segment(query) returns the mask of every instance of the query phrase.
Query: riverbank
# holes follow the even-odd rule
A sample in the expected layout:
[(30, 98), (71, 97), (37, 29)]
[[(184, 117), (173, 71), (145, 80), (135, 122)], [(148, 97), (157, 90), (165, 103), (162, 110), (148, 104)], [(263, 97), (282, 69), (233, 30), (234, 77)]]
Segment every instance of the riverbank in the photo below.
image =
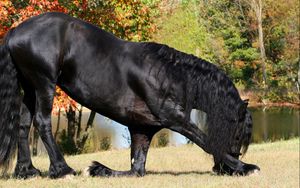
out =
[[(81, 175), (77, 176), (72, 179), (68, 179), (52, 180), (46, 177), (24, 180), (9, 179), (7, 180), (0, 180), (0, 187), (101, 187), (195, 187), (299, 187), (299, 138), (289, 140), (271, 143), (255, 144), (250, 145), (249, 151), (242, 160), (249, 163), (257, 164), (261, 169), (259, 174), (243, 177), (217, 176), (211, 172), (213, 163), (211, 157), (205, 153), (195, 145), (187, 145), (179, 147), (151, 148), (148, 156), (147, 167), (148, 173), (145, 177), (139, 178), (133, 177), (111, 178), (97, 178), (85, 177)], [(130, 150), (116, 150), (66, 157), (66, 161), (79, 172), (88, 166), (92, 160), (96, 160), (114, 169), (124, 170), (129, 169), (130, 165), (129, 161)], [(42, 170), (45, 176), (49, 165), (48, 157), (45, 156), (33, 157), (33, 164)]]
[(300, 104), (296, 103), (282, 102), (264, 102), (266, 103), (260, 102), (250, 102), (248, 106), (251, 107), (284, 107), (295, 108), (300, 109)]
[[(296, 108), (300, 108), (300, 102), (294, 102), (294, 103), (283, 101), (278, 102), (274, 102), (270, 100), (266, 99), (261, 99), (260, 96), (259, 92), (250, 91), (246, 91), (242, 90), (239, 89), (239, 92), (242, 99), (245, 100), (245, 99), (249, 100), (249, 107), (287, 107)], [(298, 101), (300, 100), (299, 98)]]

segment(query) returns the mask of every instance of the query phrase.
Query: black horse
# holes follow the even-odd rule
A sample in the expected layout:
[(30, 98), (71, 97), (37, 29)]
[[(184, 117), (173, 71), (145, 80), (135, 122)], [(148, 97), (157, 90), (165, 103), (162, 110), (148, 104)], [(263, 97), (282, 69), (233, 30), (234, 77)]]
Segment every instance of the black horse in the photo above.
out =
[[(215, 164), (213, 170), (220, 174), (231, 174), (246, 175), (260, 169), (256, 166), (242, 162), (238, 159), (241, 152), (245, 153), (250, 141), (252, 130), (252, 123), (251, 116), (247, 108), (247, 101), (242, 101), (232, 81), (214, 65), (196, 57), (175, 50), (165, 45), (145, 42), (137, 43), (122, 40), (92, 25), (61, 13), (46, 13), (27, 20), (15, 28), (9, 31), (0, 50), (0, 164), (5, 167), (9, 162), (18, 146), (17, 162), (14, 176), (22, 178), (39, 175), (40, 171), (32, 165), (29, 149), (28, 136), (29, 130), (32, 123), (36, 127), (49, 155), (50, 161), (49, 175), (53, 178), (63, 177), (68, 174), (75, 174), (74, 170), (67, 165), (65, 160), (53, 138), (51, 130), (51, 113), (56, 84), (60, 87), (70, 96), (81, 104), (128, 127), (131, 135), (131, 171), (115, 171), (97, 162), (93, 162), (89, 169), (89, 175), (94, 176), (113, 176), (132, 175), (143, 176), (145, 172), (145, 164), (150, 142), (154, 134), (164, 127), (182, 134), (194, 142), (208, 153), (213, 155)], [(205, 133), (190, 121), (190, 113), (193, 108), (207, 112), (208, 129)]]

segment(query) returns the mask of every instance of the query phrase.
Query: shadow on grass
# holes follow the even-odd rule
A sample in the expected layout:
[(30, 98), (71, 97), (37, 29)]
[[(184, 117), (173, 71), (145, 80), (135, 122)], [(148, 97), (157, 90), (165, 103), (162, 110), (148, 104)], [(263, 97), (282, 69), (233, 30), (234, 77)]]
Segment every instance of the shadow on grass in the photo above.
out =
[(186, 175), (190, 175), (194, 174), (195, 175), (206, 175), (206, 174), (210, 175), (214, 175), (216, 174), (211, 171), (185, 171), (181, 172), (171, 171), (147, 171), (146, 175), (171, 175), (175, 176)]
[[(151, 171), (151, 170), (146, 172), (146, 176), (149, 175), (170, 175), (174, 176), (189, 175), (207, 175), (216, 176), (216, 174), (211, 171), (182, 171), (178, 172), (174, 171)], [(41, 177), (46, 178), (44, 177), (48, 177), (48, 171), (44, 172), (43, 171)], [(80, 171), (76, 171), (76, 176), (82, 176), (82, 172), (83, 173), (80, 169)], [(121, 175), (120, 177), (122, 177)], [(115, 176), (114, 178), (116, 178)]]
[[(181, 172), (171, 171), (153, 171), (149, 170), (151, 171), (147, 171), (146, 176), (149, 175), (170, 175), (174, 176), (189, 175), (208, 175), (215, 176), (216, 174), (211, 171), (185, 171)], [(52, 179), (50, 178), (49, 177), (49, 172), (47, 171), (43, 171), (40, 176), (32, 177), (28, 177), (27, 180), (34, 178), (39, 178), (37, 177), (43, 178), (47, 178)], [(11, 179), (26, 180), (24, 179), (15, 177), (12, 175), (5, 174), (5, 175), (0, 176), (0, 178), (6, 180)], [(76, 171), (76, 175), (74, 176), (82, 176), (82, 171)], [(52, 180), (56, 180), (58, 179), (54, 179)]]

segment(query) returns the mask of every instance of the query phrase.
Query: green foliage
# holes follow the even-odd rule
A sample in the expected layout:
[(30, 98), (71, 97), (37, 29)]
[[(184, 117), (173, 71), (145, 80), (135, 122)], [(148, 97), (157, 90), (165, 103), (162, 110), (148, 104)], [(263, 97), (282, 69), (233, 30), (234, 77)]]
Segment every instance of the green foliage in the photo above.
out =
[(211, 0), (207, 1), (185, 0), (170, 12), (164, 12), (158, 23), (158, 31), (154, 38), (156, 41), (167, 44), (186, 53), (191, 53), (208, 60), (216, 64), (228, 73), (235, 83), (237, 83), (247, 90), (253, 90), (262, 93), (261, 99), (267, 99), (271, 101), (286, 101), (299, 103), (299, 83), (297, 83), (297, 72), (300, 72), (299, 65), (299, 33), (300, 27), (299, 22), (294, 21), (299, 19), (299, 1), (293, 0), (288, 2), (281, 0), (275, 2), (270, 0), (263, 0), (263, 24), (264, 43), (267, 57), (266, 61), (267, 83), (267, 88), (264, 87), (262, 76), (262, 68), (260, 56), (260, 51), (258, 43), (257, 20), (255, 13), (251, 7), (249, 1)]
[(166, 147), (169, 143), (169, 136), (167, 132), (162, 132), (158, 134), (158, 141), (157, 146), (160, 147)]
[(154, 40), (161, 43), (167, 44), (172, 47), (189, 54), (195, 54), (196, 56), (200, 56), (205, 59), (212, 60), (214, 55), (210, 52), (213, 50), (208, 44), (212, 41), (210, 41), (210, 35), (205, 29), (205, 27), (198, 22), (197, 17), (197, 9), (192, 5), (188, 5), (179, 7), (173, 12), (171, 16), (167, 14), (168, 15), (162, 15), (163, 18), (158, 22), (158, 31), (154, 37)]
[(257, 51), (257, 49), (253, 48), (249, 47), (251, 48), (247, 48), (245, 49), (241, 48), (237, 49), (230, 54), (229, 59), (229, 60), (234, 61), (240, 60), (243, 61), (247, 62), (251, 62), (258, 59), (259, 55)]
[(95, 138), (96, 134), (94, 128), (90, 128), (85, 132), (83, 133), (77, 141), (78, 145), (79, 145), (78, 149), (78, 153), (91, 153), (96, 151), (95, 144)]
[(240, 83), (247, 89), (249, 89), (249, 87), (252, 87), (254, 83), (252, 79), (253, 76), (255, 72), (255, 70), (252, 66), (248, 64), (248, 65), (243, 66), (243, 68), (242, 69), (236, 68), (232, 68), (228, 70), (228, 72), (230, 76), (233, 80), (235, 82), (240, 84)]
[(247, 41), (247, 39), (245, 38), (241, 38), (241, 36), (236, 33), (235, 32), (235, 36), (228, 36), (226, 33), (223, 37), (225, 41), (225, 45), (227, 46), (228, 50), (234, 51), (234, 50), (238, 49), (243, 48), (245, 44)]
[(159, 0), (141, 0), (142, 3), (148, 6), (157, 6), (157, 4), (161, 1)]
[(273, 63), (273, 66), (268, 68), (268, 72), (274, 73), (268, 77), (269, 79), (269, 90), (264, 97), (274, 102), (295, 102), (299, 101), (299, 92), (296, 85), (297, 83), (296, 79), (297, 77), (297, 64), (292, 65), (295, 67), (290, 67), (288, 63), (282, 60), (276, 63)]
[(101, 139), (100, 142), (100, 150), (104, 150), (105, 151), (110, 149), (111, 147), (111, 141), (110, 137), (105, 137)]
[(58, 143), (61, 153), (62, 151), (65, 154), (72, 155), (77, 153), (77, 148), (75, 143), (73, 139), (68, 136), (66, 131), (64, 130), (63, 130), (60, 136), (60, 139)]
[(266, 41), (266, 51), (267, 55), (272, 61), (276, 63), (276, 62), (281, 60), (281, 56), (284, 51), (285, 45), (286, 45), (286, 41), (285, 36), (286, 34), (283, 27), (281, 26), (276, 26), (272, 28), (271, 28), (270, 32)]

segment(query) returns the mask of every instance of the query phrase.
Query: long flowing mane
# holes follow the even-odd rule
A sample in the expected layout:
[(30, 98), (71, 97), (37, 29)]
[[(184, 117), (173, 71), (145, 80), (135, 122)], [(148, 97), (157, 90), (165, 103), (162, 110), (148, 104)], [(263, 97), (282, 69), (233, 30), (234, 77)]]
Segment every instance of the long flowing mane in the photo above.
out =
[[(192, 85), (198, 89), (197, 97), (201, 98), (197, 106), (201, 108), (201, 110), (206, 111), (211, 110), (211, 108), (215, 108), (216, 104), (220, 105), (221, 104), (231, 109), (238, 109), (236, 105), (243, 102), (242, 101), (236, 88), (233, 83), (223, 71), (215, 65), (203, 59), (197, 57), (193, 55), (184, 53), (176, 50), (166, 45), (155, 43), (149, 42), (151, 43), (145, 43), (145, 50), (157, 59), (165, 64), (161, 68), (165, 68), (166, 72), (172, 77), (174, 81), (182, 80), (185, 81), (192, 82)], [(207, 93), (209, 89), (209, 96)]]
[[(246, 134), (246, 128), (243, 127), (239, 128), (237, 124), (231, 122), (239, 121), (238, 113), (239, 109), (244, 102), (240, 97), (238, 91), (231, 80), (229, 78), (222, 70), (215, 65), (207, 61), (190, 54), (183, 53), (165, 45), (154, 43), (145, 43), (145, 54), (150, 54), (156, 59), (162, 62), (164, 64), (160, 67), (165, 70), (167, 76), (169, 76), (173, 82), (185, 82), (186, 86), (185, 90), (186, 96), (186, 107), (188, 111), (194, 108), (201, 110), (207, 113), (208, 119), (207, 117), (208, 130), (207, 134), (209, 147), (212, 151), (212, 153), (221, 155), (222, 153), (229, 152), (228, 150), (232, 144), (234, 137), (237, 133)], [(244, 148), (248, 147), (251, 136), (251, 132), (244, 144)], [(239, 126), (245, 126), (243, 124)]]

